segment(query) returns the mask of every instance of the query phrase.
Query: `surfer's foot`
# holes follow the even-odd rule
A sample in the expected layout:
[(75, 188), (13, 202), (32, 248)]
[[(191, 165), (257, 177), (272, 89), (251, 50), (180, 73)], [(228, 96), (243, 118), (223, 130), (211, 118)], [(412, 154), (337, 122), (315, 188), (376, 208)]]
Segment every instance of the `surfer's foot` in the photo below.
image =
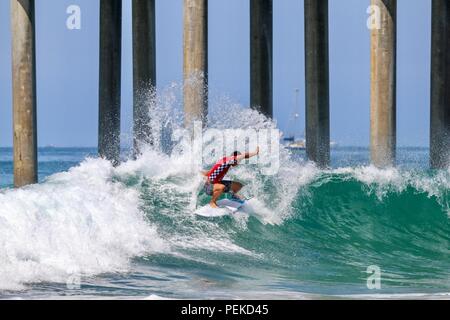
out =
[(219, 208), (217, 204), (212, 202), (210, 204), (211, 207), (216, 209)]

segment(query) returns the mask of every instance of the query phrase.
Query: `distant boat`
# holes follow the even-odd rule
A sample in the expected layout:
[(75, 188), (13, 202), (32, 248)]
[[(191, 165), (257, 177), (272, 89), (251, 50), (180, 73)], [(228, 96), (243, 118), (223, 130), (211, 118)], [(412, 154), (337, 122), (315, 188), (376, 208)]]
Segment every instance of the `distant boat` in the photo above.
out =
[(305, 140), (296, 140), (298, 141), (293, 141), (293, 142), (287, 145), (287, 149), (294, 150), (305, 150), (306, 148), (306, 144)]
[(300, 112), (298, 104), (299, 89), (294, 89), (295, 99), (293, 109), (291, 115), (289, 116), (288, 123), (287, 134), (282, 137), (282, 141), (286, 148), (290, 149), (294, 149), (298, 150), (304, 148), (304, 144), (302, 140), (296, 140), (296, 136), (295, 132), (299, 129), (301, 124), (299, 123), (300, 117)]
[[(297, 151), (302, 150), (306, 150), (306, 141), (304, 132), (301, 136), (303, 138), (296, 139), (296, 136), (294, 132), (296, 128), (300, 127), (299, 119), (300, 121), (300, 111), (299, 107), (298, 102), (299, 89), (295, 89), (295, 101), (294, 108), (292, 114), (289, 119), (288, 126), (287, 135), (282, 138), (283, 142), (285, 143), (285, 147), (290, 150), (295, 150)], [(335, 141), (330, 141), (330, 147), (333, 148), (338, 145)]]
[(282, 138), (284, 144), (287, 149), (294, 150), (305, 150), (306, 145), (305, 143), (305, 139), (301, 138), (302, 139), (296, 139), (296, 135), (295, 133), (301, 127), (300, 120), (299, 95), (299, 89), (294, 89), (295, 99), (293, 109), (290, 117), (289, 118), (287, 131), (287, 135)]
[[(306, 140), (304, 139), (300, 139), (302, 140), (294, 140), (286, 145), (286, 148), (290, 150), (306, 150)], [(333, 141), (330, 141), (330, 148), (336, 148), (338, 145), (339, 144)]]

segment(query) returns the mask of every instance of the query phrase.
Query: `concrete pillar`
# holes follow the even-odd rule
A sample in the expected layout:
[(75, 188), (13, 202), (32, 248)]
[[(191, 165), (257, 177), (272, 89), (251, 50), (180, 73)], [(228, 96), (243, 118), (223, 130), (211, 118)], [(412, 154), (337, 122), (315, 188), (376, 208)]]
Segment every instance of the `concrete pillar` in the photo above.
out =
[(208, 52), (208, 0), (184, 0), (184, 37), (183, 41), (184, 59), (184, 99), (185, 121), (186, 127), (190, 127), (194, 121), (205, 120), (207, 113), (207, 108)]
[(121, 61), (122, 11), (122, 4), (121, 0), (100, 0), (100, 45), (99, 82), (99, 141), (98, 143), (99, 155), (109, 160), (115, 164), (118, 164), (120, 159), (120, 113), (121, 91)]
[(133, 34), (133, 76), (134, 98), (134, 106), (133, 110), (134, 116), (134, 154), (136, 155), (140, 153), (141, 146), (151, 144), (152, 140), (151, 133), (149, 109), (149, 99), (154, 98), (156, 82), (156, 46), (155, 42), (156, 38), (155, 31), (155, 0), (133, 0), (132, 4)]
[(370, 136), (371, 138), (371, 160), (374, 165), (380, 167), (387, 167), (395, 165), (396, 151), (396, 22), (397, 0), (372, 0), (372, 5), (377, 6), (380, 10), (380, 15), (381, 29), (374, 28), (371, 32), (371, 130)]
[(250, 0), (250, 69), (250, 93), (251, 91), (250, 99), (251, 107), (261, 112), (268, 117), (273, 117), (273, 73), (272, 71), (273, 65), (273, 5), (272, 0)]
[(306, 151), (308, 159), (315, 162), (320, 167), (328, 167), (330, 160), (330, 132), (329, 109), (329, 56), (328, 23), (328, 0), (305, 0), (305, 55), (306, 85)]
[(35, 54), (35, 4), (34, 0), (11, 0), (12, 54), (13, 101), (14, 161), (14, 186), (20, 187), (38, 182), (37, 163), (37, 138), (36, 115), (36, 77)]
[(450, 167), (450, 2), (447, 0), (432, 0), (432, 36), (431, 89), (431, 109), (430, 140), (430, 147), (431, 167), (438, 168), (444, 169)]

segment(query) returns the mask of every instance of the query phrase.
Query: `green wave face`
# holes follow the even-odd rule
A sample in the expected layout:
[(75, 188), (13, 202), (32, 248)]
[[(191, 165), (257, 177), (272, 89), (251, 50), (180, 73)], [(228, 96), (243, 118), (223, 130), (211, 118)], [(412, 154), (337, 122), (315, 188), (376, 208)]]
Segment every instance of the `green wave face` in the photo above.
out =
[[(448, 203), (448, 199), (439, 199), (417, 190), (410, 186), (401, 191), (388, 190), (380, 200), (375, 190), (353, 179), (344, 179), (332, 175), (326, 183), (313, 184), (308, 189), (308, 194), (299, 198), (295, 205), (299, 214), (296, 219), (287, 223), (288, 233), (298, 235), (306, 253), (318, 254), (309, 263), (329, 275), (325, 280), (334, 283), (350, 283), (356, 285), (367, 277), (366, 271), (368, 266), (375, 265), (382, 269), (382, 282), (386, 287), (395, 286), (417, 288), (433, 287), (448, 290), (450, 275), (449, 237), (450, 223), (446, 208), (441, 205), (442, 201)], [(312, 279), (320, 281), (320, 275)]]
[[(221, 278), (241, 288), (278, 289), (325, 294), (349, 294), (374, 293), (367, 288), (368, 266), (378, 266), (381, 272), (381, 293), (449, 292), (450, 288), (450, 233), (448, 173), (416, 173), (395, 171), (394, 178), (384, 179), (385, 171), (368, 168), (320, 171), (306, 184), (293, 187), (291, 198), (284, 186), (277, 185), (277, 177), (267, 179), (255, 187), (259, 197), (264, 199), (264, 204), (276, 215), (284, 217), (276, 224), (264, 223), (254, 217), (228, 217), (207, 219), (194, 216), (190, 208), (192, 196), (188, 189), (180, 193), (180, 176), (156, 181), (148, 178), (141, 186), (142, 207), (151, 223), (157, 226), (159, 234), (172, 246), (173, 254), (148, 257), (147, 263), (161, 267), (174, 266), (217, 280)], [(288, 206), (278, 206), (284, 196), (291, 200)], [(201, 204), (206, 203), (207, 198), (200, 194)], [(375, 170), (375, 178), (369, 178)]]

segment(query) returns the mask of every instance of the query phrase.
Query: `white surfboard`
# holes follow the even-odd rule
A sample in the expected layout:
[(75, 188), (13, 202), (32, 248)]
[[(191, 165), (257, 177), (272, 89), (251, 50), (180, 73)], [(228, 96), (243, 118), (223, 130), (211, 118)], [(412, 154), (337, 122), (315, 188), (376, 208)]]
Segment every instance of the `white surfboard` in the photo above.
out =
[(236, 212), (245, 205), (245, 201), (244, 203), (235, 201), (228, 199), (224, 199), (219, 201), (218, 200), (217, 204), (220, 208), (212, 208), (209, 204), (196, 210), (195, 213), (197, 215), (207, 217), (219, 217), (228, 215), (232, 214)]
[(211, 208), (209, 204), (196, 210), (194, 214), (205, 217), (222, 217), (228, 215), (238, 216), (241, 214), (245, 215), (252, 216), (257, 219), (264, 224), (279, 224), (282, 220), (277, 216), (273, 214), (271, 210), (267, 209), (262, 202), (255, 198), (253, 198), (242, 202), (238, 202), (231, 199), (226, 199), (218, 201), (219, 208), (217, 209)]

